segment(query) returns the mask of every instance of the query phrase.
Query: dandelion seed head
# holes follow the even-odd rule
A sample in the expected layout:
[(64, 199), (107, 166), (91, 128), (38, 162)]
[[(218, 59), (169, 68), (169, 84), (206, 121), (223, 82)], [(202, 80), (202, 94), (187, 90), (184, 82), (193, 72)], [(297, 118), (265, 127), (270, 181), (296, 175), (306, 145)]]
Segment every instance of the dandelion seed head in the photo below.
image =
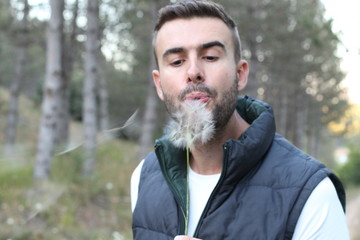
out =
[(204, 144), (213, 138), (215, 130), (215, 125), (213, 119), (213, 113), (206, 108), (206, 104), (199, 101), (186, 101), (181, 103), (179, 108), (172, 114), (173, 120), (167, 125), (167, 134), (172, 143), (177, 147), (182, 148), (187, 148), (192, 149), (196, 143)]

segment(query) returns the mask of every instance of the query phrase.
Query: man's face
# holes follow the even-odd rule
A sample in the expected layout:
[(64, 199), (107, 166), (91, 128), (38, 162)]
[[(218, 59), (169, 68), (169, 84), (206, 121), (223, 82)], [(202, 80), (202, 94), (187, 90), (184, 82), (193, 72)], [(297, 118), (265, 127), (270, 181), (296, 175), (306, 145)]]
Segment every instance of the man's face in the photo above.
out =
[(164, 101), (170, 114), (179, 108), (179, 103), (183, 101), (198, 101), (205, 102), (208, 109), (213, 112), (215, 121), (216, 128), (220, 128), (224, 126), (233, 113), (235, 106), (237, 93), (245, 87), (247, 81), (248, 69), (246, 61), (235, 62), (234, 53), (234, 46), (230, 29), (220, 19), (214, 18), (196, 18), (188, 19), (177, 19), (165, 23), (159, 31), (155, 42), (156, 54), (159, 65), (159, 70), (153, 70), (153, 76), (159, 97)]

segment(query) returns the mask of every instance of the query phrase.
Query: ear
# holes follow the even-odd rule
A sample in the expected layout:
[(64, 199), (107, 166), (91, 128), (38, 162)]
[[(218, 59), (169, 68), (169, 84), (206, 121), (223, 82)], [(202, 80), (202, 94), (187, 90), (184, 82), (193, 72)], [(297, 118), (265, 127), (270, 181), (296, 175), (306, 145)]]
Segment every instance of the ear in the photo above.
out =
[(160, 99), (163, 100), (164, 100), (163, 92), (161, 86), (160, 75), (159, 70), (153, 70), (152, 74), (154, 83), (156, 88), (157, 93)]
[(246, 86), (247, 84), (249, 71), (249, 67), (247, 61), (243, 60), (240, 60), (237, 65), (237, 69), (238, 83), (238, 90), (239, 92), (243, 90)]

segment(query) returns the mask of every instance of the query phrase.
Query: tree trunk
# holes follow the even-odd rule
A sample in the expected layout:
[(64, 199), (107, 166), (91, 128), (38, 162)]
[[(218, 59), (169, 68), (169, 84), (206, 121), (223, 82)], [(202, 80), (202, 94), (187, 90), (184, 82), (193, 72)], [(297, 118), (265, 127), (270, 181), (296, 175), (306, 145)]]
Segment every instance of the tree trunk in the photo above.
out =
[(37, 179), (46, 179), (50, 177), (51, 161), (53, 153), (56, 134), (58, 113), (61, 102), (61, 89), (63, 78), (62, 53), (63, 51), (63, 20), (64, 0), (50, 0), (51, 16), (48, 24), (47, 41), (47, 63), (46, 76), (43, 93), (44, 92), (42, 107), (42, 113), (39, 132), (39, 138), (34, 173), (34, 177)]
[(307, 105), (307, 96), (304, 96), (304, 93), (301, 91), (297, 91), (296, 96), (296, 121), (294, 143), (298, 148), (303, 149), (304, 149), (306, 130), (305, 125), (306, 123), (308, 106)]
[(56, 144), (66, 145), (68, 143), (69, 133), (69, 127), (70, 115), (69, 111), (70, 91), (70, 83), (72, 78), (73, 72), (74, 59), (76, 55), (76, 46), (77, 26), (77, 22), (76, 24), (78, 13), (78, 0), (73, 3), (73, 16), (71, 24), (71, 32), (68, 40), (64, 42), (66, 50), (63, 55), (63, 65), (65, 70), (64, 73), (64, 81), (62, 82), (61, 91), (62, 96), (61, 99), (62, 103), (60, 105), (58, 121), (57, 135)]
[(318, 155), (318, 146), (319, 136), (318, 126), (316, 122), (313, 122), (311, 127), (310, 128), (310, 133), (308, 137), (309, 138), (308, 145), (307, 150), (308, 148), (308, 154), (309, 154), (314, 157), (317, 157)]
[(98, 68), (99, 72), (98, 94), (99, 104), (99, 126), (100, 130), (105, 137), (109, 137), (109, 133), (105, 131), (109, 129), (109, 97), (107, 81), (106, 74), (104, 70), (105, 68), (106, 70), (106, 59), (102, 53), (101, 50), (101, 39), (103, 35), (104, 29), (105, 28), (99, 26), (98, 29), (99, 32), (98, 37), (99, 44), (98, 53), (101, 58), (99, 61), (101, 66), (102, 67)]
[(319, 151), (319, 143), (321, 140), (321, 129), (322, 125), (321, 120), (317, 111), (317, 107), (312, 107), (317, 103), (312, 103), (314, 104), (309, 104), (309, 106), (308, 111), (309, 111), (307, 120), (309, 124), (307, 126), (307, 153), (312, 156), (314, 157), (318, 157)]
[(87, 13), (87, 38), (85, 44), (85, 78), (83, 92), (83, 113), (84, 135), (84, 152), (85, 156), (83, 168), (83, 175), (91, 175), (95, 167), (96, 160), (97, 134), (97, 108), (96, 99), (98, 70), (98, 61), (97, 57), (99, 46), (98, 36), (99, 28), (98, 24), (99, 6), (98, 0), (88, 0)]
[(279, 113), (279, 121), (278, 119), (279, 125), (279, 133), (285, 136), (286, 136), (287, 132), (287, 124), (288, 106), (288, 96), (287, 92), (288, 92), (286, 88), (285, 88), (280, 91), (280, 105), (279, 103), (280, 109), (278, 109)]
[[(144, 158), (151, 149), (153, 145), (154, 137), (154, 133), (156, 126), (156, 122), (157, 116), (156, 111), (158, 103), (154, 84), (152, 80), (151, 75), (152, 70), (156, 67), (155, 64), (155, 60), (152, 56), (152, 47), (151, 49), (149, 69), (149, 76), (147, 96), (145, 105), (145, 109), (142, 127), (142, 132), (141, 132), (139, 144), (140, 144), (139, 155), (139, 159)], [(150, 1), (151, 10), (152, 22), (155, 22), (156, 15), (157, 5), (155, 1)]]
[(24, 70), (26, 65), (27, 57), (27, 50), (29, 42), (28, 31), (28, 25), (29, 5), (27, 0), (24, 0), (23, 18), (21, 22), (21, 26), (19, 27), (19, 31), (16, 37), (17, 38), (16, 49), (15, 77), (11, 85), (7, 122), (6, 143), (6, 152), (11, 153), (16, 140), (17, 131), (18, 115), (18, 101), (21, 90), (22, 83), (24, 82)]
[(99, 83), (98, 87), (99, 107), (99, 126), (101, 131), (103, 132), (109, 128), (109, 119), (108, 102), (109, 96), (107, 86), (107, 80), (105, 74), (103, 70), (99, 69)]

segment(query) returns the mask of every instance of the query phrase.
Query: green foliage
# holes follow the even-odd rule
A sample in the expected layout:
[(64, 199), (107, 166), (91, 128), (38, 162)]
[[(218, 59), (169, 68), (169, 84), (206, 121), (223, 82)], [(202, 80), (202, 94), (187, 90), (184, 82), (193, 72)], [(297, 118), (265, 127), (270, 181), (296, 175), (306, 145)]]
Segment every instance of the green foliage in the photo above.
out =
[(81, 169), (83, 157), (82, 150), (83, 149), (79, 148), (68, 153), (54, 158), (54, 160), (52, 166), (53, 171), (52, 172), (52, 180), (63, 184), (78, 183), (80, 182), (81, 175)]
[[(25, 157), (23, 156), (16, 159), (12, 163), (8, 160), (0, 163), (0, 239), (25, 239), (29, 240), (42, 239), (72, 239), (76, 240), (87, 239), (120, 239), (132, 239), (131, 228), (130, 192), (129, 187), (131, 174), (138, 162), (136, 158), (136, 147), (134, 143), (113, 139), (99, 145), (98, 152), (98, 161), (94, 175), (88, 178), (81, 175), (82, 150), (79, 148), (54, 158), (52, 168), (52, 179), (48, 182), (33, 182), (32, 177), (32, 166), (18, 160)], [(28, 152), (27, 156), (34, 156)]]
[[(35, 107), (35, 104), (30, 100), (24, 96), (20, 96), (19, 101), (19, 116), (18, 129), (22, 129), (17, 133), (17, 138), (21, 139), (16, 147), (16, 154), (24, 154), (25, 148), (29, 147), (30, 148), (35, 148), (34, 144), (36, 143), (36, 136), (38, 128), (39, 116), (39, 109)], [(0, 87), (0, 116), (3, 118), (0, 118), (0, 129), (5, 132), (7, 122), (6, 121), (6, 116), (8, 109), (8, 105), (9, 93), (5, 88)], [(0, 134), (0, 143), (4, 141), (5, 134)]]
[(1, 1), (0, 4), (0, 30), (4, 30), (8, 28), (10, 23), (11, 23), (11, 15), (9, 9), (9, 2), (7, 1)]
[(0, 31), (0, 43), (1, 41), (0, 48), (0, 57), (1, 61), (0, 68), (0, 87), (8, 87), (10, 86), (10, 82), (9, 80), (13, 78), (13, 72), (14, 72), (13, 68), (15, 60), (14, 55), (15, 57), (15, 51), (14, 46), (10, 44), (10, 41), (8, 37), (4, 33)]
[(360, 151), (357, 144), (357, 146), (354, 146), (350, 147), (350, 152), (348, 158), (348, 162), (347, 162), (337, 170), (339, 176), (346, 185), (360, 185)]
[(83, 106), (82, 89), (83, 82), (82, 80), (84, 77), (82, 73), (76, 73), (75, 77), (74, 75), (74, 79), (70, 84), (70, 96), (69, 102), (70, 100), (69, 108), (70, 114), (72, 118), (73, 119), (77, 121), (82, 121), (82, 104)]
[(20, 189), (25, 189), (30, 187), (32, 183), (32, 167), (29, 165), (22, 165), (18, 166), (13, 164), (7, 160), (2, 160), (4, 161), (0, 161), (0, 205), (3, 203), (8, 201), (17, 197), (21, 191)]
[(9, 163), (0, 162), (0, 167), (1, 168), (0, 175), (0, 188), (3, 189), (9, 189), (15, 187), (24, 188), (29, 187), (32, 181), (32, 170), (31, 166), (22, 166), (18, 168), (16, 168), (16, 167), (12, 169), (8, 167)]
[[(21, 3), (14, 1), (1, 1), (0, 6), (0, 57), (1, 61), (0, 70), (0, 86), (8, 88), (14, 77), (15, 67), (15, 62), (16, 50), (19, 44), (19, 40), (23, 40), (23, 36), (19, 28), (23, 27), (19, 19), (22, 17), (22, 10), (14, 9), (23, 6)], [(36, 92), (36, 86), (43, 78), (45, 74), (45, 64), (46, 48), (44, 47), (46, 34), (46, 23), (30, 17), (29, 24), (28, 22), (30, 31), (27, 32), (29, 40), (25, 43), (27, 47), (27, 58), (24, 77), (26, 79), (22, 82), (21, 91), (23, 92), (28, 96), (33, 96)]]
[(325, 19), (325, 10), (321, 0), (304, 0), (300, 1), (280, 0), (276, 1), (260, 0), (252, 0), (238, 2), (229, 0), (221, 0), (225, 7), (237, 22), (243, 47), (243, 56), (250, 64), (250, 74), (248, 84), (243, 94), (259, 98), (271, 104), (274, 108), (275, 117), (278, 131), (285, 136), (296, 145), (303, 149), (305, 144), (313, 146), (309, 153), (319, 158), (316, 152), (321, 146), (316, 146), (315, 143), (321, 142), (320, 133), (325, 130), (327, 122), (339, 120), (346, 110), (348, 105), (346, 94), (340, 84), (345, 77), (340, 67), (341, 60), (336, 53), (340, 41), (338, 36), (332, 29), (332, 21)]

